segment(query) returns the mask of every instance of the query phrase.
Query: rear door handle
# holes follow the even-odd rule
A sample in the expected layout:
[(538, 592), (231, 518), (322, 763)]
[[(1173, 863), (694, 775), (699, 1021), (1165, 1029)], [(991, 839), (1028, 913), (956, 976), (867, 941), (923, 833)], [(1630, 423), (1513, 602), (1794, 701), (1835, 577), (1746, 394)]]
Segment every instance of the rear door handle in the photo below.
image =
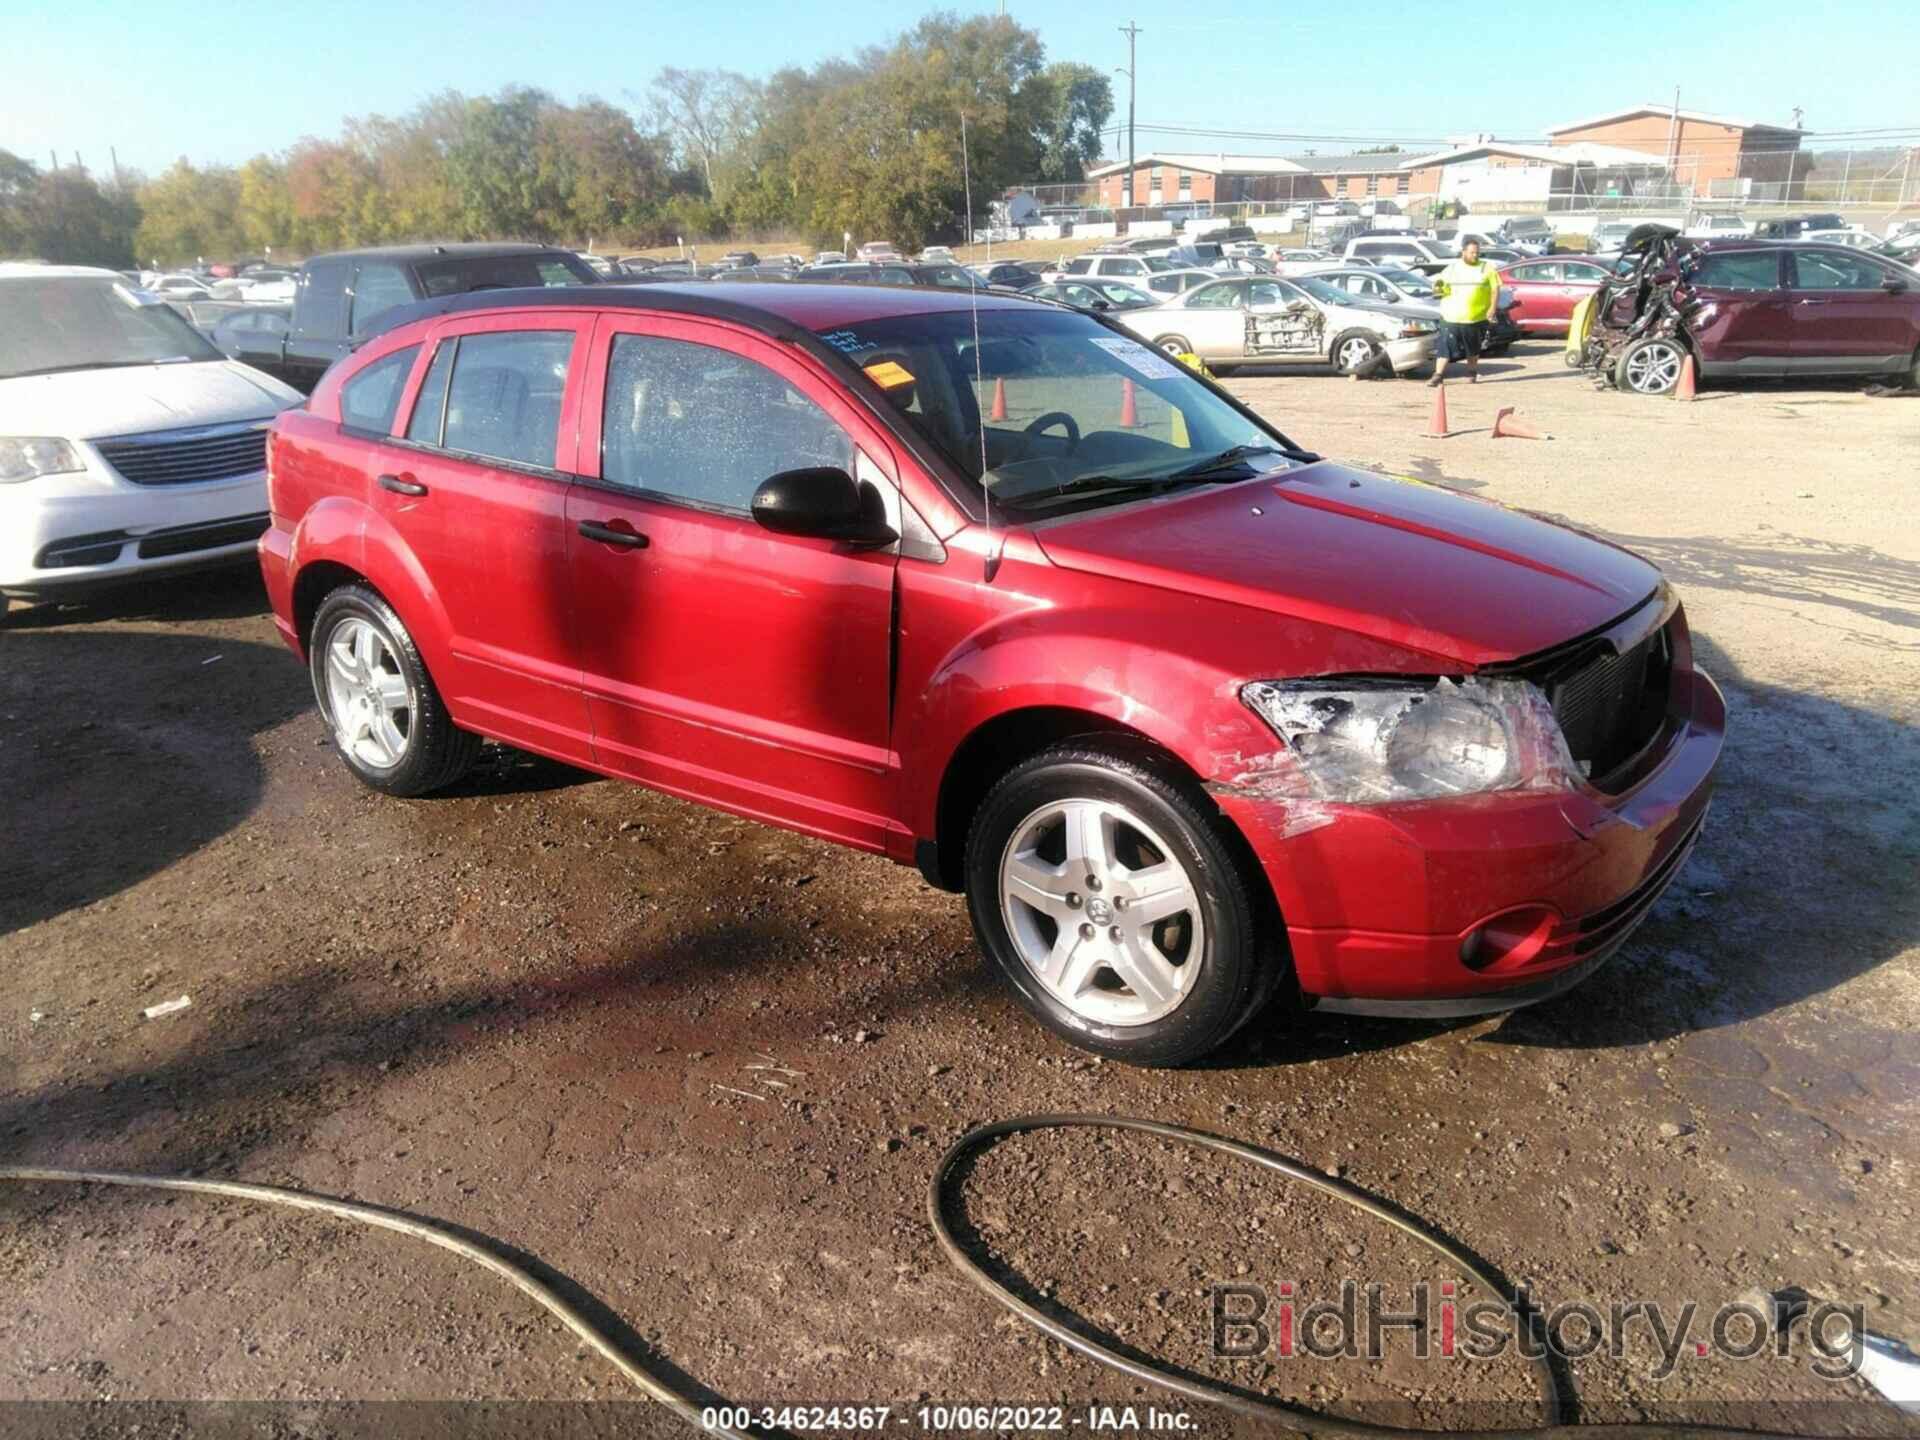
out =
[(578, 527), (578, 533), (586, 538), (629, 549), (646, 548), (650, 543), (647, 536), (630, 530), (617, 529), (609, 524), (583, 520)]
[(383, 474), (377, 477), (377, 484), (383, 489), (403, 496), (420, 497), (427, 495), (428, 487), (417, 482), (389, 474)]

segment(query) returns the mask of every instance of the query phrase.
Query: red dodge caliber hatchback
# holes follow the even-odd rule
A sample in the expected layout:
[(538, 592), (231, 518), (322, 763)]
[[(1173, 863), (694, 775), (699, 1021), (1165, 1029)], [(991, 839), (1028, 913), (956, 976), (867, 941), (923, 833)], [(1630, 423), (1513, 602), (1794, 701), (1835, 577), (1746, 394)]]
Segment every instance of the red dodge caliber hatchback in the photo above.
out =
[(704, 285), (482, 292), (411, 306), (275, 423), (262, 564), (281, 632), (310, 667), (317, 700), (345, 765), (377, 790), (417, 796), (456, 781), (486, 737), (917, 866), (932, 884), (965, 892), (980, 943), (1036, 1017), (1082, 1047), (1139, 1064), (1180, 1064), (1213, 1049), (1276, 994), (1329, 1011), (1459, 1017), (1538, 1001), (1568, 988), (1614, 953), (1671, 881), (1699, 833), (1723, 736), (1723, 700), (1693, 661), (1681, 606), (1652, 566), (1615, 546), (1482, 501), (1322, 461), (1206, 381), (1094, 317), (1012, 297), (866, 286)]

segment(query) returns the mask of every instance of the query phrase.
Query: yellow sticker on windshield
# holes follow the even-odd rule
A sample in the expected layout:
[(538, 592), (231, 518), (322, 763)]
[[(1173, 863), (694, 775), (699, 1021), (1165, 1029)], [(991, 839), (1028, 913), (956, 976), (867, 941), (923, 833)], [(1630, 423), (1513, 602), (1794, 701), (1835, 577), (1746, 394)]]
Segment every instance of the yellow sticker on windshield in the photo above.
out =
[(914, 383), (914, 376), (897, 363), (892, 361), (881, 361), (865, 367), (865, 374), (883, 389), (891, 389)]

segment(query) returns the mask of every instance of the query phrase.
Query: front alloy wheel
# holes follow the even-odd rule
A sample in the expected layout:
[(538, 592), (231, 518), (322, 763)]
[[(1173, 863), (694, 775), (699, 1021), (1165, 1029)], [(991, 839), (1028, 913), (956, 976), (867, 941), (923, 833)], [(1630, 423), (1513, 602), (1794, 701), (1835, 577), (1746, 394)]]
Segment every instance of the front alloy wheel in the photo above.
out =
[(1132, 738), (1087, 736), (1043, 751), (1013, 768), (984, 797), (969, 828), (965, 868), (969, 910), (980, 943), (1024, 1005), (1049, 1028), (1083, 1049), (1141, 1066), (1186, 1064), (1215, 1049), (1256, 1013), (1286, 972), (1283, 940), (1270, 925), (1271, 899), (1243, 840), (1205, 792), (1171, 758)]
[(1380, 349), (1377, 343), (1362, 336), (1355, 335), (1343, 339), (1336, 348), (1335, 355), (1336, 366), (1344, 374), (1358, 373), (1372, 365)]
[(1020, 958), (1061, 1005), (1090, 1021), (1131, 1027), (1160, 1019), (1180, 1005), (1200, 969), (1205, 949), (1204, 921), (1193, 879), (1149, 825), (1124, 807), (1106, 801), (1077, 799), (1047, 803), (1025, 818), (1007, 840), (1000, 866), (1001, 912)]

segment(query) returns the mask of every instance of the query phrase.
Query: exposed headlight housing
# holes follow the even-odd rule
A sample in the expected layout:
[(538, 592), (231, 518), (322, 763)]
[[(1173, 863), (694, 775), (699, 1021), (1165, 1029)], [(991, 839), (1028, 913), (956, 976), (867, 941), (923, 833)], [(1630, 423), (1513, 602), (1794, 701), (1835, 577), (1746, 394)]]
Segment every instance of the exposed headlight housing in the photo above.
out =
[(1568, 788), (1582, 779), (1543, 692), (1524, 680), (1443, 677), (1433, 681), (1261, 681), (1243, 686), (1242, 699), (1285, 743), (1314, 798), (1336, 803), (1377, 804), (1527, 788)]
[(1433, 323), (1421, 321), (1409, 321), (1404, 323), (1400, 331), (1400, 338), (1410, 338), (1433, 333), (1438, 329)]
[(66, 440), (52, 437), (0, 437), (0, 483), (18, 483), (49, 475), (83, 471), (86, 466), (76, 447)]

